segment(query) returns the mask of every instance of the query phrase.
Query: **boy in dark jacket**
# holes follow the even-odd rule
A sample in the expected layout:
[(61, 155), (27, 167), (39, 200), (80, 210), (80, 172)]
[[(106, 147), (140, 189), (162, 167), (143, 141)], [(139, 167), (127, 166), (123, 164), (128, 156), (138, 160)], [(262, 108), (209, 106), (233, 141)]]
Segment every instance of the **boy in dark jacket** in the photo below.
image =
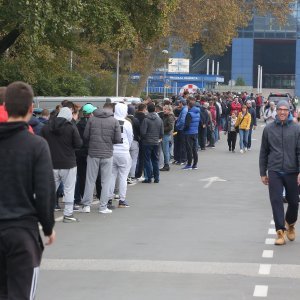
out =
[(56, 187), (56, 191), (62, 181), (64, 188), (65, 205), (64, 212), (64, 217), (63, 221), (65, 223), (78, 221), (73, 215), (74, 196), (76, 179), (77, 170), (75, 150), (81, 148), (82, 142), (77, 127), (72, 122), (72, 111), (67, 107), (63, 107), (60, 111), (57, 117), (49, 121), (42, 129), (41, 134), (47, 141), (49, 145), (52, 158), (54, 175)]
[(50, 153), (48, 145), (44, 139), (29, 132), (27, 123), (32, 114), (33, 91), (30, 86), (22, 82), (14, 82), (7, 87), (5, 98), (5, 107), (8, 114), (7, 123), (0, 123), (0, 172), (2, 176), (0, 183), (0, 299), (34, 299), (35, 295), (38, 272), (44, 246), (41, 239), (38, 223), (41, 224), (44, 234), (48, 239), (46, 245), (51, 245), (55, 241), (54, 219), (55, 190)]

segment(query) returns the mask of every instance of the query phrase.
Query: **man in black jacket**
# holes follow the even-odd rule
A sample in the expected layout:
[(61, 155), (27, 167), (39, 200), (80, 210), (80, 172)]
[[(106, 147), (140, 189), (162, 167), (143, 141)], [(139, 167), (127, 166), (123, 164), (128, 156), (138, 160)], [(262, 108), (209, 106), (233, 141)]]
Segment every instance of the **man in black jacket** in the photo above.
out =
[[(149, 114), (145, 118), (142, 124), (140, 129), (143, 145), (144, 150), (144, 154), (145, 172), (146, 170), (145, 179), (142, 183), (151, 183), (152, 179), (152, 168), (153, 168), (154, 183), (159, 183), (159, 144), (163, 137), (164, 129), (162, 120), (155, 111), (155, 107), (152, 103), (147, 106)], [(153, 165), (151, 169), (151, 164)]]
[(55, 183), (57, 190), (61, 182), (64, 184), (64, 192), (65, 202), (63, 222), (67, 223), (79, 221), (73, 216), (74, 195), (76, 179), (77, 169), (75, 150), (81, 148), (82, 142), (78, 130), (75, 124), (72, 124), (72, 111), (67, 107), (63, 107), (60, 111), (57, 117), (49, 121), (42, 129), (41, 134), (47, 141), (49, 145), (52, 158)]
[[(295, 225), (298, 215), (298, 207), (299, 195), (298, 186), (300, 183), (300, 126), (289, 119), (289, 105), (286, 101), (282, 100), (277, 105), (277, 113), (276, 120), (266, 126), (263, 132), (260, 154), (259, 163), (261, 180), (264, 184), (269, 186), (269, 192), (275, 225), (277, 233), (276, 245), (281, 245), (285, 244), (285, 234), (291, 242), (295, 239)], [(286, 191), (286, 199), (288, 203), (288, 208), (284, 216), (284, 208), (282, 199), (283, 187)]]
[(55, 241), (54, 220), (55, 189), (49, 148), (46, 141), (40, 137), (32, 134), (28, 130), (28, 122), (32, 114), (33, 91), (30, 86), (22, 82), (16, 82), (8, 85), (5, 96), (5, 106), (8, 113), (8, 123), (0, 123), (0, 172), (2, 176), (0, 183), (0, 299), (22, 299), (27, 300), (34, 299), (39, 267), (43, 250), (43, 244), (39, 234), (38, 222), (42, 226), (44, 235), (48, 237), (47, 246)]

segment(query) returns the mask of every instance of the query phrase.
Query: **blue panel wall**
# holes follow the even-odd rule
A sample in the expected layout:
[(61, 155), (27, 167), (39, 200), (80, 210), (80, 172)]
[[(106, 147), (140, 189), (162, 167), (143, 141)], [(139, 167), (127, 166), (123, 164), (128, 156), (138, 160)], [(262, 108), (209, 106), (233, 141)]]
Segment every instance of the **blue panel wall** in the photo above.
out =
[(232, 45), (232, 79), (236, 80), (238, 77), (242, 77), (244, 80), (246, 85), (253, 86), (253, 67), (254, 45), (254, 40), (250, 38), (234, 38)]
[(296, 58), (295, 75), (295, 95), (299, 97), (300, 95), (300, 40), (297, 39), (296, 44)]

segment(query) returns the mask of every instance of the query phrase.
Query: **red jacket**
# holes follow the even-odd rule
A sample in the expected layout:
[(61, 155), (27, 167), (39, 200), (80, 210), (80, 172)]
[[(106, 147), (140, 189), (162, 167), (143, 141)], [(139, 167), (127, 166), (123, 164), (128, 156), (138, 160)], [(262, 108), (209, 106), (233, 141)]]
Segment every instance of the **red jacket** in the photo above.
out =
[(0, 105), (0, 122), (7, 122), (8, 119), (8, 115), (3, 105)]
[(233, 111), (237, 111), (238, 113), (241, 112), (242, 105), (241, 107), (241, 105), (238, 101), (237, 104), (234, 100), (231, 104), (231, 114)]

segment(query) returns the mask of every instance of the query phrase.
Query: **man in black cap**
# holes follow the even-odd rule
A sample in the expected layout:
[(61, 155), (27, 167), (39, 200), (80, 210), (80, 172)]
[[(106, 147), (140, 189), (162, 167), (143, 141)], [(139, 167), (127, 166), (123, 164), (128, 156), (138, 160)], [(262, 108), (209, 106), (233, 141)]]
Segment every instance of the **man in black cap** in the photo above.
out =
[[(285, 235), (292, 242), (295, 238), (295, 225), (298, 215), (298, 205), (299, 197), (298, 186), (300, 183), (300, 128), (299, 124), (293, 123), (293, 121), (289, 116), (289, 103), (283, 100), (277, 104), (277, 115), (275, 121), (266, 126), (263, 132), (259, 162), (261, 179), (264, 184), (269, 186), (269, 193), (277, 235), (275, 245), (285, 245)], [(282, 198), (283, 187), (286, 191), (286, 199), (288, 203), (288, 207), (285, 216)]]

